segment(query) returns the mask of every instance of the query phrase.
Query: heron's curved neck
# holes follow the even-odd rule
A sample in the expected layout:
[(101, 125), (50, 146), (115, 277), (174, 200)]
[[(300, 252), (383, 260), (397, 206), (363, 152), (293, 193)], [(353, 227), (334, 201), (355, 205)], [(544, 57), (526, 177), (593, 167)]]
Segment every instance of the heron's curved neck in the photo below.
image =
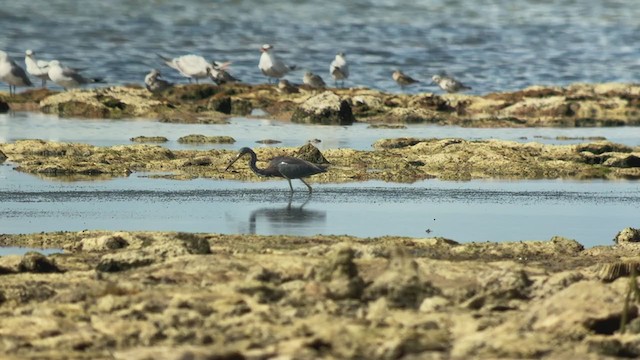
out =
[(257, 164), (257, 155), (252, 151), (248, 153), (250, 157), (249, 164), (251, 170), (256, 174), (260, 176), (271, 176), (270, 172), (269, 172), (265, 169), (261, 169), (257, 167), (256, 162)]

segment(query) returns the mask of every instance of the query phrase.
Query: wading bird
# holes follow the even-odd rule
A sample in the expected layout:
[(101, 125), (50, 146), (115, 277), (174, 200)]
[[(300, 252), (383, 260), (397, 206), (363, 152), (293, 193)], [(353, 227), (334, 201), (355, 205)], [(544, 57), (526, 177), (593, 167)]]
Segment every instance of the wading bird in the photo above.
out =
[(41, 79), (42, 83), (41, 87), (46, 87), (47, 80), (50, 80), (48, 73), (49, 61), (40, 60), (36, 60), (35, 56), (35, 52), (29, 49), (25, 51), (25, 63), (27, 72), (33, 76)]
[(304, 74), (303, 79), (303, 83), (311, 87), (316, 89), (325, 88), (326, 86), (325, 82), (324, 81), (320, 76), (309, 71)]
[(238, 155), (225, 167), (225, 172), (240, 158), (247, 154), (250, 155), (249, 166), (253, 172), (259, 176), (270, 177), (281, 177), (287, 179), (292, 193), (293, 189), (290, 179), (298, 179), (306, 185), (311, 194), (312, 188), (303, 178), (328, 171), (326, 169), (310, 162), (298, 158), (287, 156), (279, 156), (270, 160), (266, 168), (261, 169), (256, 166), (257, 156), (253, 150), (247, 147), (242, 147)]
[(258, 66), (262, 73), (268, 78), (268, 82), (270, 83), (272, 78), (278, 79), (284, 77), (289, 71), (295, 70), (296, 66), (290, 66), (286, 65), (283, 61), (278, 58), (274, 52), (272, 45), (268, 44), (264, 44), (260, 50), (262, 53), (259, 62)]
[(78, 70), (64, 66), (57, 60), (53, 60), (49, 62), (48, 75), (51, 81), (62, 87), (66, 90), (91, 83), (102, 83), (104, 82), (102, 78), (87, 78), (80, 74)]
[(438, 85), (440, 88), (448, 93), (455, 93), (460, 91), (469, 90), (472, 88), (465, 85), (451, 76), (443, 75), (433, 75), (432, 79), (433, 83)]
[(147, 90), (154, 94), (159, 94), (173, 86), (173, 84), (165, 80), (160, 78), (162, 74), (156, 69), (152, 69), (145, 77), (145, 85)]
[(31, 82), (23, 68), (17, 65), (6, 52), (0, 50), (0, 82), (8, 83), (9, 87), (9, 91), (10, 95), (15, 94), (17, 86), (32, 86)]
[(406, 86), (419, 82), (419, 81), (405, 74), (400, 70), (397, 70), (393, 72), (392, 77), (395, 82), (403, 89)]
[(334, 81), (334, 85), (337, 86), (338, 81), (341, 81), (341, 87), (344, 87), (344, 80), (349, 77), (349, 68), (348, 64), (346, 60), (346, 56), (344, 52), (341, 52), (336, 55), (334, 60), (330, 63), (330, 73)]

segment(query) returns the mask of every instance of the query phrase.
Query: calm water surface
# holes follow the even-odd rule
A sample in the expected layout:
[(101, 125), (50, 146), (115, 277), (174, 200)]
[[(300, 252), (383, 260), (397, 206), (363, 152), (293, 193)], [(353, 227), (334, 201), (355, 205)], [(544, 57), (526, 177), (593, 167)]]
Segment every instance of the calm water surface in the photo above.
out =
[[(640, 8), (635, 0), (573, 1), (547, 0), (418, 1), (360, 0), (341, 2), (294, 1), (204, 0), (150, 0), (128, 1), (33, 0), (27, 1), (3, 1), (0, 7), (0, 47), (21, 63), (25, 49), (35, 49), (41, 59), (58, 59), (72, 67), (85, 68), (85, 74), (105, 77), (110, 84), (141, 83), (149, 68), (160, 68), (169, 80), (185, 82), (158, 61), (155, 52), (171, 56), (194, 53), (220, 61), (233, 61), (232, 72), (246, 83), (265, 82), (257, 67), (260, 44), (273, 43), (284, 60), (301, 68), (287, 77), (297, 83), (307, 69), (318, 73), (328, 80), (328, 65), (337, 51), (346, 51), (352, 68), (348, 86), (364, 86), (389, 91), (400, 91), (389, 76), (396, 67), (424, 81), (408, 91), (435, 91), (426, 84), (432, 74), (446, 70), (473, 87), (472, 93), (513, 90), (536, 84), (561, 85), (577, 82), (637, 82), (640, 69)], [(340, 185), (316, 185), (317, 192), (309, 200), (301, 190), (289, 201), (287, 182), (280, 181), (248, 183), (205, 180), (182, 181), (152, 180), (137, 174), (127, 179), (71, 183), (46, 180), (13, 171), (10, 164), (0, 165), (0, 233), (25, 233), (41, 231), (94, 229), (167, 230), (273, 234), (322, 234), (444, 236), (460, 241), (547, 239), (556, 234), (574, 238), (587, 245), (608, 244), (618, 230), (628, 226), (640, 227), (637, 218), (639, 199), (638, 182), (502, 181), (443, 182), (434, 180), (407, 185), (375, 182)], [(60, 119), (42, 114), (0, 114), (0, 142), (29, 138), (87, 143), (103, 146), (128, 144), (131, 136), (167, 136), (169, 149), (214, 147), (178, 145), (177, 138), (188, 134), (231, 135), (238, 142), (220, 147), (234, 149), (268, 138), (283, 141), (277, 146), (298, 146), (310, 139), (321, 139), (320, 149), (344, 147), (367, 150), (375, 140), (402, 136), (484, 138), (557, 143), (556, 136), (582, 137), (603, 136), (610, 140), (634, 146), (640, 145), (638, 128), (553, 129), (464, 129), (452, 127), (410, 126), (405, 130), (375, 130), (360, 124), (349, 127), (300, 126), (265, 120), (231, 119), (231, 125), (194, 125), (164, 124), (152, 121)]]
[[(598, 136), (603, 137), (610, 141), (635, 146), (640, 145), (640, 127), (580, 128), (485, 128), (463, 128), (451, 126), (417, 125), (407, 125), (407, 129), (369, 129), (367, 124), (357, 123), (352, 126), (333, 126), (293, 124), (279, 121), (233, 118), (228, 125), (209, 125), (161, 123), (151, 120), (130, 120), (62, 119), (55, 116), (36, 113), (15, 113), (13, 114), (0, 114), (0, 142), (11, 142), (20, 139), (40, 139), (56, 141), (88, 143), (98, 146), (107, 146), (131, 144), (130, 138), (137, 136), (165, 136), (169, 141), (160, 145), (173, 149), (202, 149), (206, 148), (237, 149), (244, 146), (255, 147), (268, 145), (259, 145), (256, 141), (267, 139), (274, 139), (282, 142), (271, 146), (298, 147), (312, 139), (322, 140), (317, 145), (321, 150), (335, 148), (350, 148), (362, 150), (368, 150), (375, 141), (385, 138), (409, 137), (430, 138), (499, 139), (523, 142), (539, 142), (553, 144), (565, 144), (581, 142), (586, 140), (555, 140), (558, 136), (581, 138)], [(177, 143), (178, 138), (190, 134), (219, 135), (227, 135), (235, 138), (237, 143), (216, 145), (210, 144), (197, 145)]]
[(448, 182), (431, 180), (412, 184), (395, 184), (379, 182), (344, 184), (316, 184), (314, 194), (308, 197), (302, 184), (294, 180), (295, 194), (290, 198), (286, 181), (274, 181), (250, 183), (201, 179), (188, 181), (149, 179), (142, 174), (116, 180), (67, 183), (40, 179), (33, 176), (16, 172), (7, 164), (0, 166), (0, 183), (4, 188), (0, 195), (0, 227), (2, 233), (27, 233), (58, 230), (79, 231), (85, 229), (184, 231), (195, 232), (313, 235), (318, 234), (346, 234), (367, 237), (389, 235), (420, 237), (442, 236), (462, 242), (476, 241), (543, 240), (559, 235), (575, 239), (588, 246), (608, 244), (618, 231), (627, 226), (638, 227), (637, 210), (640, 206), (640, 186), (638, 182), (618, 181), (519, 181), (515, 182), (495, 181)]
[[(551, 0), (483, 0), (474, 2), (457, 0), (361, 0), (334, 2), (303, 1), (197, 0), (122, 0), (100, 1), (65, 0), (30, 0), (26, 1), (3, 1), (0, 10), (0, 47), (22, 62), (25, 49), (34, 49), (41, 59), (58, 59), (69, 66), (86, 69), (86, 74), (105, 77), (111, 84), (140, 83), (150, 68), (158, 67), (172, 80), (185, 81), (159, 61), (155, 53), (173, 56), (194, 53), (220, 61), (233, 61), (233, 73), (247, 83), (265, 82), (257, 67), (260, 45), (271, 42), (287, 62), (297, 64), (300, 70), (288, 76), (288, 80), (300, 82), (305, 70), (312, 70), (329, 80), (328, 65), (337, 51), (345, 51), (352, 65), (348, 85), (399, 91), (389, 76), (396, 67), (424, 81), (442, 70), (454, 74), (473, 87), (472, 94), (518, 89), (534, 84), (563, 85), (575, 82), (637, 82), (640, 70), (640, 8), (636, 0), (595, 0), (573, 1)], [(434, 89), (421, 84), (410, 91), (426, 91)]]

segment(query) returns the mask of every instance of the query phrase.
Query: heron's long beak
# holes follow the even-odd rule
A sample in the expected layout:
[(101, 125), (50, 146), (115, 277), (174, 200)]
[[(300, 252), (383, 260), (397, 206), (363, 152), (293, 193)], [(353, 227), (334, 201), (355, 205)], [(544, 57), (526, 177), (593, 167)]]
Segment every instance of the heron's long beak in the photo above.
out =
[(229, 163), (225, 169), (225, 171), (228, 171), (231, 166), (243, 155), (241, 154), (238, 155)]

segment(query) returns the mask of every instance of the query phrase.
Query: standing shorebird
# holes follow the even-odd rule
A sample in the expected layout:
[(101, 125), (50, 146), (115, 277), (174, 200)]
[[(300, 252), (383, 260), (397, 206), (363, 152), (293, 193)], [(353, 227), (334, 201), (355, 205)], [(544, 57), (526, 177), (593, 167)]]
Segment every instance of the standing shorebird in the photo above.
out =
[(325, 88), (326, 86), (325, 82), (324, 81), (320, 76), (309, 71), (304, 74), (303, 79), (303, 83), (313, 88), (318, 89)]
[(331, 62), (330, 67), (330, 74), (334, 80), (334, 84), (337, 88), (337, 82), (341, 80), (341, 87), (344, 87), (344, 80), (349, 77), (349, 68), (348, 64), (346, 60), (346, 54), (343, 52), (339, 52), (335, 57), (335, 59)]
[(189, 79), (190, 83), (193, 78), (197, 84), (198, 80), (213, 76), (217, 76), (217, 71), (226, 69), (231, 63), (227, 62), (220, 64), (215, 62), (210, 63), (202, 56), (190, 54), (177, 57), (172, 59), (158, 54), (156, 54), (159, 58), (163, 60), (166, 65), (178, 71), (183, 76)]
[(290, 179), (298, 179), (306, 185), (311, 194), (312, 188), (303, 178), (328, 171), (326, 169), (310, 162), (295, 157), (285, 156), (279, 156), (270, 160), (266, 168), (261, 169), (256, 166), (257, 156), (253, 150), (247, 147), (242, 147), (238, 155), (227, 165), (225, 172), (240, 158), (247, 154), (250, 155), (249, 166), (254, 173), (259, 176), (270, 177), (279, 177), (287, 179), (292, 193), (293, 189)]
[(276, 90), (282, 93), (288, 94), (295, 93), (299, 93), (299, 91), (297, 87), (289, 82), (289, 81), (285, 79), (281, 79), (278, 84), (278, 86)]
[(48, 75), (49, 63), (48, 61), (40, 60), (36, 60), (34, 51), (29, 49), (25, 51), (25, 60), (26, 70), (29, 74), (33, 76), (41, 79), (42, 83), (41, 87), (46, 87), (46, 82), (50, 79)]
[(158, 94), (172, 87), (173, 84), (165, 80), (160, 78), (161, 74), (157, 69), (152, 69), (145, 77), (145, 85), (147, 90), (154, 94)]
[(289, 71), (295, 70), (296, 66), (290, 66), (286, 65), (283, 61), (278, 58), (274, 52), (272, 45), (268, 44), (264, 44), (260, 50), (262, 52), (258, 66), (262, 73), (268, 78), (268, 82), (271, 83), (271, 78), (279, 79), (285, 76)]
[(221, 65), (217, 64), (214, 60), (211, 67), (207, 69), (209, 76), (213, 82), (217, 85), (221, 85), (222, 84), (239, 82), (240, 80), (231, 75), (226, 69), (230, 63), (226, 63)]
[(414, 79), (411, 77), (405, 74), (400, 70), (395, 70), (392, 75), (393, 80), (403, 89), (406, 86), (419, 82), (419, 80)]
[(51, 81), (62, 87), (66, 90), (91, 83), (101, 83), (103, 82), (102, 78), (87, 78), (80, 74), (78, 70), (64, 66), (57, 60), (53, 60), (49, 62), (48, 75)]
[(9, 95), (15, 95), (17, 85), (18, 86), (33, 86), (24, 69), (22, 68), (13, 61), (6, 52), (0, 50), (0, 82), (8, 83), (9, 87)]
[(440, 88), (448, 93), (454, 93), (465, 90), (469, 90), (472, 88), (465, 85), (459, 81), (450, 76), (444, 75), (433, 75), (432, 79), (433, 83), (437, 84)]

